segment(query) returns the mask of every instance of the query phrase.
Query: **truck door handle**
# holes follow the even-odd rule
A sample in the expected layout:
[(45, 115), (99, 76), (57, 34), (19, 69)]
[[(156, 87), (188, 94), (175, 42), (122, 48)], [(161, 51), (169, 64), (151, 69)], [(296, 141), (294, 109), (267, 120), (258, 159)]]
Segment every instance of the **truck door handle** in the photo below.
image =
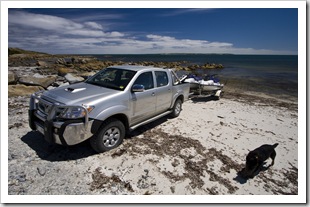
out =
[(152, 96), (155, 96), (155, 93), (153, 91)]

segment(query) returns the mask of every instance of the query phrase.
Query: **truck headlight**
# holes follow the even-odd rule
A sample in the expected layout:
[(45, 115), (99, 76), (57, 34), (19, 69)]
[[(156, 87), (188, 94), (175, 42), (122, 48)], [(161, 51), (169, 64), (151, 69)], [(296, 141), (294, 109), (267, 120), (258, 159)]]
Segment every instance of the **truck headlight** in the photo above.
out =
[(65, 109), (59, 114), (59, 118), (69, 119), (73, 119), (84, 118), (87, 112), (90, 113), (94, 108), (94, 106), (82, 105), (85, 107), (70, 107)]

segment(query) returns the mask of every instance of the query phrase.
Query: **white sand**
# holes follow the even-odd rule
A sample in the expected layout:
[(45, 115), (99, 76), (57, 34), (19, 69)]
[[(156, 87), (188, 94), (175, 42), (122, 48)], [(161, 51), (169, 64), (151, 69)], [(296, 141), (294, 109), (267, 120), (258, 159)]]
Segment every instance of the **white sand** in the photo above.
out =
[[(298, 122), (297, 111), (278, 106), (269, 106), (264, 104), (241, 102), (223, 98), (218, 101), (202, 99), (189, 100), (183, 104), (183, 109), (180, 116), (174, 119), (162, 119), (137, 129), (130, 138), (125, 139), (123, 144), (116, 149), (100, 154), (95, 154), (87, 143), (67, 148), (58, 146), (51, 150), (41, 136), (37, 133), (31, 132), (28, 126), (26, 105), (18, 110), (10, 110), (9, 115), (9, 194), (16, 195), (24, 194), (29, 195), (122, 195), (126, 194), (135, 195), (150, 194), (155, 195), (275, 195), (298, 194)], [(237, 172), (244, 166), (247, 153), (263, 144), (273, 144), (280, 143), (276, 149), (277, 155), (274, 166), (259, 172), (253, 179), (245, 180), (237, 176)], [(190, 197), (183, 196), (180, 201), (176, 197), (168, 198), (168, 202), (176, 202), (183, 201)], [(117, 202), (117, 198), (113, 197), (112, 202)], [(187, 202), (200, 202), (199, 199)], [(14, 127), (14, 123), (23, 123)], [(267, 160), (266, 167), (272, 161)], [(243, 202), (241, 198), (235, 202)], [(156, 198), (151, 202), (157, 202)]]

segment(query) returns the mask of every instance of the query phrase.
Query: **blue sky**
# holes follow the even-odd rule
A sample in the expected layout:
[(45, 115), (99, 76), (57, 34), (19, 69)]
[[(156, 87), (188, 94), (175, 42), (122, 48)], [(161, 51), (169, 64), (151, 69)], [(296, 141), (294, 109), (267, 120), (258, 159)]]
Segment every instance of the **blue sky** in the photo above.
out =
[(221, 53), (244, 54), (298, 54), (298, 8), (225, 8), (171, 9), (165, 8), (161, 9), (153, 8), (135, 9), (131, 8), (125, 9), (118, 8), (114, 9), (85, 9), (81, 8), (71, 9), (26, 9), (8, 9), (8, 31), (9, 47), (16, 47), (55, 54), (127, 54), (176, 53)]

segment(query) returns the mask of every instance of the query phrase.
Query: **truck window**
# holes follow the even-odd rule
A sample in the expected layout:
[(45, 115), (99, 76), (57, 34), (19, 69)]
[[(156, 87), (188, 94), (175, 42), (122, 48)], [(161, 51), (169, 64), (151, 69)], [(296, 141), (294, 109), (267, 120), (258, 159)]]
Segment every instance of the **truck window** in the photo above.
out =
[(157, 87), (160, 87), (168, 85), (168, 77), (166, 72), (160, 71), (155, 71), (156, 80), (157, 84)]
[(154, 88), (154, 84), (152, 72), (147, 72), (140, 74), (138, 78), (136, 80), (134, 84), (136, 84), (143, 85), (145, 90), (151, 89)]
[(108, 68), (99, 72), (86, 81), (86, 83), (92, 84), (100, 86), (118, 90), (124, 90), (136, 72), (128, 70), (126, 70), (115, 68)]

